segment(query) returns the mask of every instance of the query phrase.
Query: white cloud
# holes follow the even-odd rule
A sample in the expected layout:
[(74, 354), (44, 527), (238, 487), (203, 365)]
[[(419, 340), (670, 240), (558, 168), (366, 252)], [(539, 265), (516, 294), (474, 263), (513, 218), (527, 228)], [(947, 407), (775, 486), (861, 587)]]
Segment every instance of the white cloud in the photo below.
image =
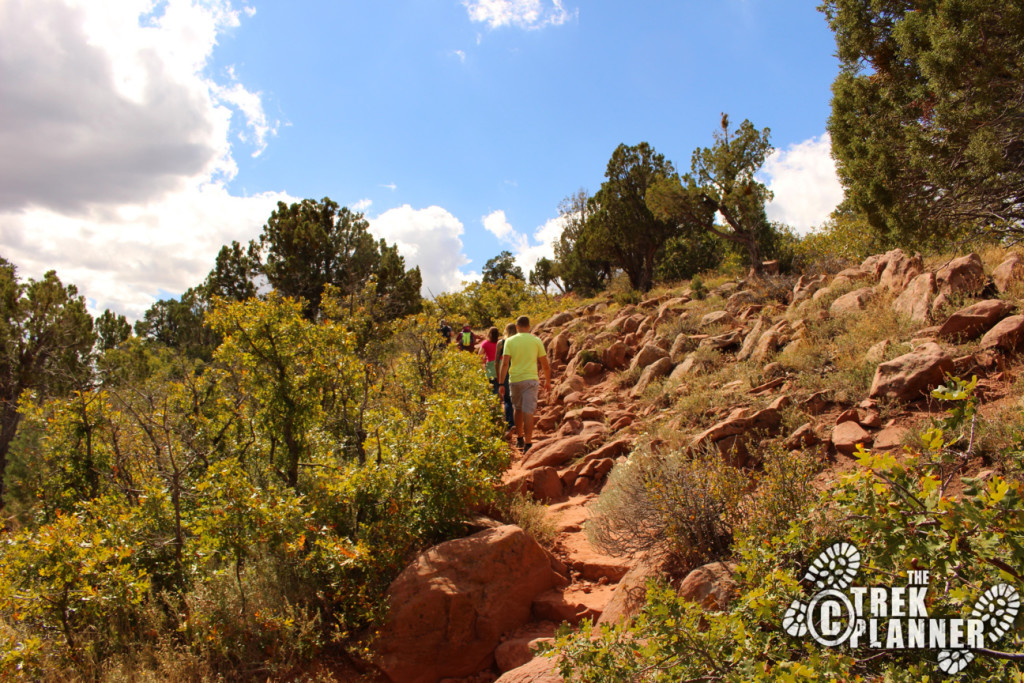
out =
[(465, 63), (466, 59), (466, 53), (462, 50), (454, 50), (450, 53), (455, 56), (459, 59), (461, 63)]
[[(234, 9), (230, 0), (103, 0), (9, 0), (0, 3), (0, 73), (18, 76), (0, 79), (0, 239), (4, 256), (19, 266), (23, 275), (36, 277), (53, 268), (64, 281), (76, 283), (96, 312), (108, 307), (137, 318), (157, 296), (175, 295), (203, 279), (222, 243), (255, 237), (277, 201), (292, 199), (282, 192), (248, 197), (231, 196), (225, 185), (237, 172), (231, 141), (234, 133), (258, 155), (279, 126), (265, 115), (260, 93), (247, 90), (229, 68), (225, 83), (208, 76), (208, 65), (219, 35), (238, 26), (242, 14), (251, 16), (250, 8)], [(242, 126), (232, 126), (235, 113)]]
[(352, 204), (350, 208), (354, 211), (364, 213), (371, 207), (373, 203), (371, 199), (367, 198), (359, 200)]
[(831, 156), (830, 134), (826, 133), (819, 138), (813, 138), (790, 146), (785, 150), (776, 150), (766, 161), (760, 174), (774, 195), (774, 199), (765, 207), (770, 220), (786, 223), (802, 234), (823, 223), (832, 211), (843, 200), (843, 190), (836, 173), (834, 161)]
[(458, 289), (463, 280), (473, 279), (469, 273), (462, 273), (461, 268), (470, 262), (463, 252), (461, 236), (464, 232), (463, 225), (456, 217), (442, 207), (434, 206), (417, 210), (407, 205), (388, 210), (370, 221), (370, 231), (377, 237), (396, 244), (408, 267), (419, 266), (423, 280), (422, 294), (426, 296)]
[(564, 228), (564, 220), (561, 216), (549, 220), (542, 226), (536, 229), (533, 235), (534, 245), (526, 234), (519, 233), (508, 221), (504, 212), (499, 209), (481, 219), (485, 229), (496, 237), (502, 245), (508, 248), (516, 258), (517, 263), (527, 276), (541, 257), (554, 258), (554, 245), (559, 239)]
[(531, 30), (543, 28), (547, 26), (559, 26), (578, 16), (578, 10), (568, 11), (563, 7), (562, 0), (551, 0), (549, 4), (546, 0), (463, 0), (462, 4), (466, 7), (470, 20), (474, 22), (485, 23), (492, 29), (509, 26)]

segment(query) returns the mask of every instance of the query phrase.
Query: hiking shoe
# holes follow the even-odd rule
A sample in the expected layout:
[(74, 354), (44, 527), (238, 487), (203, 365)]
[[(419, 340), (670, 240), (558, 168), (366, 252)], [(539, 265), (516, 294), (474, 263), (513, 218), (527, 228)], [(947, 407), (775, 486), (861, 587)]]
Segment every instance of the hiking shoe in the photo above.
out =
[(522, 449), (522, 451), (524, 454), (529, 451), (532, 446), (532, 443), (525, 443)]
[(516, 442), (517, 448), (522, 449), (523, 449), (525, 445), (525, 441), (523, 437), (519, 436)]

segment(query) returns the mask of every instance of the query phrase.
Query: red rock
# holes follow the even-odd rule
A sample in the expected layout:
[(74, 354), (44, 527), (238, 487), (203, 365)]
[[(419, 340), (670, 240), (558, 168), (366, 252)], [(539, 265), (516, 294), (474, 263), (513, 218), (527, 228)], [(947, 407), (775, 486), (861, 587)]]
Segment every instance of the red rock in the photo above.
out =
[(835, 316), (855, 313), (864, 310), (874, 296), (874, 290), (870, 287), (865, 287), (847, 293), (836, 299), (831, 305), (829, 311), (831, 315)]
[(811, 395), (799, 404), (804, 411), (811, 415), (819, 415), (825, 412), (832, 403), (828, 398), (828, 393), (824, 391), (819, 391)]
[(867, 272), (858, 267), (854, 268), (848, 268), (843, 270), (836, 274), (832, 281), (831, 286), (835, 287), (842, 285), (861, 281), (874, 279), (873, 274)]
[(751, 357), (764, 330), (766, 324), (764, 318), (759, 318), (751, 329), (745, 336), (740, 350), (737, 355), (737, 361), (743, 361)]
[(624, 575), (617, 585), (609, 602), (605, 607), (598, 621), (599, 624), (615, 624), (622, 623), (636, 615), (645, 604), (646, 594), (646, 585), (648, 580), (657, 578), (665, 572), (666, 564), (664, 560), (643, 557), (638, 559), (636, 564)]
[(573, 313), (565, 311), (567, 312), (561, 312), (554, 315), (550, 318), (543, 322), (538, 327), (541, 329), (546, 329), (561, 326), (571, 321), (576, 317)]
[(839, 424), (833, 429), (831, 440), (836, 450), (842, 453), (849, 454), (855, 452), (857, 444), (862, 444), (866, 447), (870, 445), (872, 440), (870, 434), (866, 431), (855, 421), (847, 421)]
[(585, 453), (588, 447), (588, 436), (580, 434), (564, 438), (554, 440), (542, 446), (535, 446), (527, 452), (522, 464), (523, 469), (533, 469), (546, 466), (557, 467)]
[(735, 325), (736, 321), (732, 314), (727, 311), (721, 310), (723, 311), (713, 311), (703, 316), (700, 323), (701, 327), (706, 327), (714, 325), (721, 325), (728, 326)]
[(953, 371), (953, 361), (935, 342), (926, 342), (915, 350), (878, 366), (869, 395), (872, 398), (886, 397), (900, 401), (911, 401), (921, 397), (931, 389), (942, 384), (945, 380), (945, 375)]
[(561, 362), (566, 362), (568, 358), (571, 341), (571, 337), (567, 331), (562, 331), (549, 343), (548, 353), (552, 358)]
[(859, 422), (859, 415), (856, 409), (851, 408), (842, 412), (836, 419), (836, 425), (840, 424), (844, 422), (850, 421)]
[(795, 450), (801, 448), (812, 447), (821, 443), (821, 439), (815, 433), (812, 425), (809, 421), (798, 428), (785, 440), (784, 445), (787, 450)]
[(540, 594), (566, 581), (552, 569), (552, 557), (519, 527), (507, 525), (438, 545), (422, 554), (393, 581), (388, 591), (389, 616), (374, 645), (377, 665), (392, 681), (404, 683), (434, 683), (442, 678), (470, 676), (492, 665), (496, 648), (502, 635), (524, 624), (530, 617), (532, 601)]
[(1011, 286), (1011, 285), (1024, 279), (1024, 261), (1018, 253), (1011, 253), (1000, 265), (995, 268), (992, 275), (993, 282), (997, 290), (1001, 293), (1005, 293)]
[(998, 321), (1008, 315), (1015, 308), (1011, 303), (996, 299), (992, 299), (978, 302), (958, 311), (950, 316), (942, 325), (938, 332), (938, 337), (949, 338), (958, 340), (973, 339), (989, 329)]
[(927, 272), (919, 275), (913, 279), (893, 303), (893, 310), (897, 313), (921, 323), (927, 322), (936, 293), (936, 282), (934, 273)]
[(999, 349), (1011, 353), (1018, 351), (1024, 344), (1024, 315), (1014, 315), (1004, 319), (991, 328), (981, 339), (980, 345), (981, 349)]
[(556, 435), (557, 437), (562, 438), (577, 435), (583, 430), (583, 421), (580, 415), (582, 409), (573, 409), (566, 413)]
[(545, 627), (531, 629), (528, 633), (511, 638), (501, 643), (495, 651), (495, 659), (499, 671), (506, 672), (526, 664), (537, 656), (536, 651), (541, 644), (554, 642), (555, 626), (551, 624)]
[(666, 356), (658, 360), (647, 366), (641, 374), (636, 386), (631, 391), (631, 396), (639, 396), (644, 392), (651, 382), (658, 378), (668, 375), (672, 368), (672, 361)]
[(632, 361), (631, 368), (644, 368), (661, 359), (667, 358), (669, 354), (665, 350), (654, 344), (646, 344), (637, 354)]
[(793, 289), (792, 304), (794, 305), (808, 299), (824, 284), (826, 277), (823, 275), (813, 277), (802, 275), (795, 284)]
[(541, 656), (533, 659), (524, 665), (508, 671), (498, 678), (494, 683), (564, 683), (558, 672), (557, 659), (549, 657)]
[(602, 355), (602, 362), (604, 366), (612, 370), (617, 370), (627, 367), (628, 348), (621, 341), (616, 341), (605, 350)]
[(904, 437), (908, 431), (907, 428), (891, 425), (878, 432), (875, 436), (873, 446), (876, 449), (890, 449), (900, 446)]
[(877, 364), (882, 362), (888, 349), (891, 344), (890, 340), (886, 339), (871, 346), (865, 354), (864, 358), (866, 362), (870, 363)]
[(939, 292), (946, 295), (961, 294), (976, 294), (986, 287), (987, 280), (980, 257), (975, 252), (968, 255), (952, 260), (936, 272), (936, 284)]
[(904, 290), (913, 279), (923, 272), (923, 260), (921, 254), (916, 254), (912, 257), (908, 257), (898, 248), (886, 254), (888, 262), (879, 277), (879, 286), (884, 289), (898, 292)]
[(739, 435), (751, 430), (762, 430), (769, 431), (774, 429), (781, 423), (781, 415), (778, 410), (769, 408), (748, 415), (736, 414), (721, 421), (693, 438), (691, 442), (691, 447), (697, 447), (708, 442), (716, 442), (731, 436)]
[(548, 503), (552, 502), (562, 497), (563, 493), (562, 483), (556, 469), (549, 466), (537, 468), (532, 470), (532, 480), (533, 494), (535, 499), (541, 502)]
[(706, 610), (725, 610), (738, 593), (738, 587), (734, 578), (735, 565), (732, 563), (714, 562), (695, 569), (688, 574), (680, 585), (678, 593), (683, 598), (701, 605)]
[(605, 606), (611, 598), (615, 586), (594, 586), (577, 584), (564, 589), (552, 589), (538, 596), (533, 602), (532, 611), (535, 618), (552, 621), (556, 623), (565, 622), (575, 625), (586, 619), (593, 620), (599, 618)]
[(604, 371), (604, 367), (601, 363), (595, 362), (588, 362), (582, 367), (582, 372), (585, 377), (595, 377), (599, 375)]
[(620, 455), (628, 454), (631, 451), (633, 443), (633, 439), (629, 437), (623, 437), (612, 441), (602, 446), (585, 457), (586, 461), (610, 458), (614, 459)]

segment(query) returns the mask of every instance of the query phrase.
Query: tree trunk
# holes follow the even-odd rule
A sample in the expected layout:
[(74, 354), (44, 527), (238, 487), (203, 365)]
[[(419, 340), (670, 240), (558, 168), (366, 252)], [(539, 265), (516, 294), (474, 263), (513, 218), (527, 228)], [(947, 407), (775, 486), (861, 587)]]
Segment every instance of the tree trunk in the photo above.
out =
[(6, 501), (4, 483), (10, 445), (17, 431), (22, 416), (17, 410), (16, 404), (3, 399), (0, 411), (0, 512), (4, 509)]

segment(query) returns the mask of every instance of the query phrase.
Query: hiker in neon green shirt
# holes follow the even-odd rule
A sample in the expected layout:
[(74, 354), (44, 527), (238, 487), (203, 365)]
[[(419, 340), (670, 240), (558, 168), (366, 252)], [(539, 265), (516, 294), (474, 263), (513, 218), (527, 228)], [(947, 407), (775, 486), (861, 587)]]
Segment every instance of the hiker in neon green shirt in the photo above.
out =
[[(517, 445), (525, 454), (532, 445), (534, 418), (539, 396), (539, 390), (546, 390), (550, 380), (550, 366), (543, 344), (540, 339), (530, 333), (530, 322), (527, 316), (522, 316), (516, 320), (517, 334), (505, 341), (502, 351), (502, 361), (498, 379), (499, 395), (504, 396), (504, 382), (507, 375), (510, 381), (510, 389), (517, 435)], [(544, 380), (540, 381), (538, 366), (543, 370)]]

